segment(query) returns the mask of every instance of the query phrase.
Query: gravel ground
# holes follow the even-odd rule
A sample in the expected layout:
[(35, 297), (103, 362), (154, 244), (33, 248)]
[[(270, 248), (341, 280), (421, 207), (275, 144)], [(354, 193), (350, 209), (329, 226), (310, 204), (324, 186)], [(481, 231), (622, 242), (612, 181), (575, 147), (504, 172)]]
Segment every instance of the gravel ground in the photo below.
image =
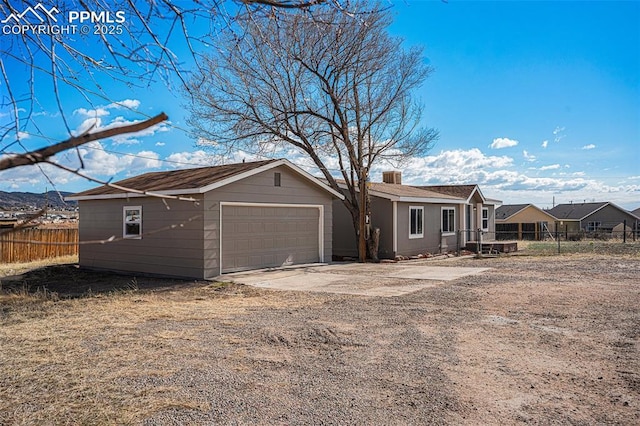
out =
[[(390, 298), (264, 290), (237, 285), (215, 286), (201, 283), (155, 292), (147, 280), (141, 290), (108, 297), (129, 299), (119, 316), (133, 316), (126, 326), (113, 325), (78, 338), (93, 366), (109, 363), (106, 344), (126, 336), (131, 346), (121, 355), (135, 365), (137, 374), (127, 373), (114, 357), (109, 379), (115, 390), (105, 398), (109, 401), (143, 399), (160, 392), (165, 402), (126, 418), (118, 417), (118, 410), (98, 419), (98, 423), (161, 425), (202, 424), (507, 424), (640, 424), (640, 258), (586, 255), (550, 257), (517, 257), (451, 260), (433, 265), (454, 265), (493, 268), (482, 274), (444, 283), (403, 296)], [(4, 407), (0, 401), (0, 423), (75, 423), (92, 405), (59, 411), (57, 419), (28, 413), (18, 379), (4, 375), (0, 399), (7, 398)], [(0, 345), (9, 344), (8, 335), (24, 325), (5, 309)], [(68, 307), (61, 314), (66, 325), (58, 332), (70, 332), (84, 316)], [(106, 302), (102, 296), (83, 299), (83, 311), (97, 313)], [(6, 346), (3, 369), (11, 368), (11, 356), (25, 349), (20, 343)]]

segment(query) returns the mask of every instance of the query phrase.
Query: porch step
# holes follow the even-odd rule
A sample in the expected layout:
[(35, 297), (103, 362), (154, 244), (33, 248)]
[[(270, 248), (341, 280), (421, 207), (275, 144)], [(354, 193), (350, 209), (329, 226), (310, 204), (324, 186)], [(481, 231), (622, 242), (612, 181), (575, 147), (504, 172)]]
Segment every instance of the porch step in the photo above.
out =
[[(509, 253), (517, 251), (517, 241), (496, 241), (494, 242), (481, 242), (481, 250), (482, 254)], [(478, 244), (474, 241), (470, 241), (465, 246), (466, 250), (476, 253)]]

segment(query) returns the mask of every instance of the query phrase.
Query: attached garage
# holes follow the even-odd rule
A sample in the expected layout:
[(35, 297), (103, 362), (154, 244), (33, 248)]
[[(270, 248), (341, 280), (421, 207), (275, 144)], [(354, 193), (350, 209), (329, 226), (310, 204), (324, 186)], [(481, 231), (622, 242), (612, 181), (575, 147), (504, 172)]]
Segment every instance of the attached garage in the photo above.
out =
[(344, 196), (286, 160), (263, 161), (193, 169), (148, 173), (121, 181), (112, 186), (103, 186), (68, 197), (79, 202), (80, 218), (80, 241), (107, 242), (80, 244), (79, 261), (80, 267), (202, 279), (214, 278), (224, 273), (329, 261), (332, 254), (332, 202)]
[(296, 264), (315, 263), (323, 261), (322, 237), (323, 233), (323, 205), (290, 205), (247, 203), (229, 203), (221, 202), (221, 257), (222, 273), (233, 272), (271, 267), (289, 266)]

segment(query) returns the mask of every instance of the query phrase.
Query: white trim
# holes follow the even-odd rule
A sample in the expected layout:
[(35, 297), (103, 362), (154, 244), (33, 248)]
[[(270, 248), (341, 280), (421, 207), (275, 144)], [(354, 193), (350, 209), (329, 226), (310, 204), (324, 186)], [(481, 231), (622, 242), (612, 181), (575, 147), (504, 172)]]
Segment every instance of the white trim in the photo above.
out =
[(155, 194), (166, 195), (201, 194), (227, 185), (232, 183), (280, 166), (285, 166), (308, 180), (312, 183), (336, 197), (340, 199), (344, 199), (344, 195), (338, 192), (312, 175), (285, 159), (281, 159), (264, 165), (232, 176), (202, 187), (196, 188), (177, 189), (169, 190), (152, 191), (146, 194), (132, 193), (100, 194), (102, 195), (70, 196), (64, 198), (68, 201), (78, 201), (104, 199), (112, 199), (142, 197), (151, 197)]
[(220, 201), (219, 226), (219, 274), (223, 274), (222, 268), (223, 240), (223, 223), (222, 219), (223, 215), (223, 206), (263, 207), (292, 208), (315, 208), (319, 209), (318, 228), (319, 263), (324, 263), (324, 205), (318, 204), (310, 204), (270, 203), (240, 202), (228, 202)]
[[(141, 205), (139, 206), (123, 206), (122, 227), (122, 234), (124, 239), (142, 239), (143, 232), (142, 207)], [(135, 210), (137, 209), (140, 213), (139, 226), (139, 234), (126, 234), (126, 210)]]
[[(481, 229), (484, 231), (488, 231), (489, 229), (490, 218), (489, 213), (489, 208), (483, 206), (481, 209), (481, 217), (480, 215), (481, 223)], [(485, 210), (487, 213), (486, 221), (487, 223), (486, 229), (483, 225), (485, 220), (484, 215)]]
[[(425, 222), (424, 217), (424, 206), (412, 206), (410, 205), (408, 210), (409, 212), (409, 229), (408, 238), (411, 239), (417, 239), (424, 238), (424, 226)], [(421, 228), (421, 233), (412, 234), (411, 231), (411, 223), (412, 219), (411, 214), (412, 210), (418, 210), (422, 212), (421, 217), (422, 221)]]
[(398, 235), (397, 216), (398, 218), (397, 209), (397, 201), (392, 201), (392, 215), (393, 237), (393, 249), (394, 255), (396, 255), (398, 250)]
[(467, 199), (466, 202), (468, 203), (472, 203), (472, 198), (475, 192), (478, 192), (481, 198), (482, 205), (483, 204), (487, 201), (480, 189), (478, 185), (476, 185), (478, 184), (474, 185), (474, 188), (470, 195)]
[[(455, 235), (456, 230), (456, 226), (455, 219), (456, 211), (455, 206), (441, 206), (441, 211), (440, 222), (442, 235), (445, 236)], [(444, 210), (453, 210), (454, 214), (454, 218), (453, 223), (454, 230), (452, 231), (447, 231), (445, 232), (443, 228), (442, 230), (443, 220), (443, 214)]]

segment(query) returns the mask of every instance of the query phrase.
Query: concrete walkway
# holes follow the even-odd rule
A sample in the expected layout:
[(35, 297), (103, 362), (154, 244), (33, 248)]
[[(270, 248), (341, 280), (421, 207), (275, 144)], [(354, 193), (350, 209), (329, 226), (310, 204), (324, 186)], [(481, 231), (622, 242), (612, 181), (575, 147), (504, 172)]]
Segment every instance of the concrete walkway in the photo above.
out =
[(434, 286), (444, 281), (449, 281), (472, 275), (482, 273), (490, 268), (485, 268), (429, 266), (422, 264), (404, 264), (341, 263), (326, 265), (312, 265), (291, 269), (276, 269), (235, 273), (222, 275), (216, 280), (239, 283), (256, 287), (283, 290), (288, 290), (389, 297), (407, 294), (425, 288)]

